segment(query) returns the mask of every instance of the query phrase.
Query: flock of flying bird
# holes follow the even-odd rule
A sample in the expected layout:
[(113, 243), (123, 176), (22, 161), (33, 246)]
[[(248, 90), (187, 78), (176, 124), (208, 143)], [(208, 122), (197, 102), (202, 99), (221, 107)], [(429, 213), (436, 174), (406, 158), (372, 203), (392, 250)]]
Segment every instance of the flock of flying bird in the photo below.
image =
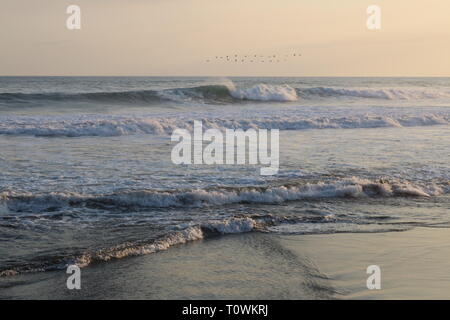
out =
[(234, 54), (236, 55), (215, 56), (214, 58), (206, 59), (206, 62), (209, 63), (214, 61), (235, 62), (248, 62), (252, 63), (256, 62), (265, 63), (273, 63), (286, 62), (290, 58), (301, 57), (301, 53), (294, 53), (292, 54), (287, 54), (275, 55), (277, 54), (269, 55), (260, 55), (256, 54), (252, 55), (240, 55)]

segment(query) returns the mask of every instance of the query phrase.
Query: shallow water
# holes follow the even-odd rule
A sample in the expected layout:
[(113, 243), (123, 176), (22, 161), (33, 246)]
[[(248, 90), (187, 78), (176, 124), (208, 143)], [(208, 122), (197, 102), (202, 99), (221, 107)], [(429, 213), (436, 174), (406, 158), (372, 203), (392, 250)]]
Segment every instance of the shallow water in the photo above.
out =
[[(81, 270), (81, 290), (68, 290), (66, 286), (67, 275), (64, 269), (50, 272), (30, 273), (0, 278), (0, 299), (224, 299), (448, 299), (450, 293), (448, 272), (450, 247), (449, 242), (450, 232), (448, 228), (418, 227), (404, 232), (372, 233), (344, 233), (299, 235), (255, 232), (237, 234), (192, 242), (155, 254), (116, 260), (106, 263), (95, 263)], [(368, 290), (366, 283), (369, 276), (366, 271), (367, 267), (374, 264), (379, 266), (381, 271), (380, 290)]]

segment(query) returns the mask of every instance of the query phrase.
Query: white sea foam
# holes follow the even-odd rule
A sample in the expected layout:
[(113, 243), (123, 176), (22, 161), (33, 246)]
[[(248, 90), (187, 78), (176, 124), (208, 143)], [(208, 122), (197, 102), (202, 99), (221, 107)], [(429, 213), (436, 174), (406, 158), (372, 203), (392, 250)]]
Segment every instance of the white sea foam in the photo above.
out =
[(227, 234), (238, 233), (249, 232), (255, 229), (258, 224), (254, 219), (248, 218), (234, 218), (226, 220), (218, 221), (214, 221), (203, 225), (203, 229), (208, 229), (221, 234)]
[(277, 85), (259, 84), (249, 88), (243, 88), (239, 89), (235, 87), (233, 83), (229, 83), (228, 86), (231, 96), (237, 99), (245, 100), (264, 101), (294, 101), (298, 100), (298, 98), (296, 90), (288, 85)]
[(414, 184), (408, 181), (390, 180), (369, 180), (354, 177), (335, 181), (294, 182), (284, 185), (265, 187), (244, 187), (164, 191), (149, 190), (133, 191), (102, 195), (85, 195), (73, 193), (26, 194), (18, 194), (11, 192), (3, 192), (4, 202), (10, 211), (35, 212), (43, 211), (53, 208), (85, 206), (98, 208), (122, 207), (138, 207), (159, 208), (182, 207), (198, 207), (219, 206), (240, 203), (276, 204), (288, 201), (321, 198), (342, 198), (349, 197), (353, 198), (368, 197), (398, 197), (409, 196), (428, 197), (441, 195), (448, 192), (448, 186), (436, 183), (420, 184)]
[(122, 244), (114, 247), (100, 250), (96, 252), (87, 253), (77, 258), (73, 262), (80, 267), (84, 267), (95, 261), (108, 261), (112, 259), (120, 259), (126, 257), (150, 254), (166, 250), (175, 245), (184, 244), (188, 242), (203, 239), (204, 235), (201, 226), (195, 226), (193, 227), (189, 227), (183, 230), (170, 234), (164, 238), (148, 244), (140, 245), (129, 243)]
[(366, 98), (374, 99), (395, 100), (429, 99), (446, 98), (450, 97), (450, 91), (435, 90), (422, 88), (346, 88), (322, 87), (313, 87), (311, 88), (299, 88), (298, 90), (301, 96), (307, 95), (326, 97), (343, 97)]
[(77, 257), (69, 259), (65, 263), (58, 262), (56, 265), (43, 260), (42, 266), (37, 265), (33, 267), (25, 266), (21, 266), (4, 270), (0, 270), (0, 277), (5, 276), (12, 276), (21, 273), (35, 272), (56, 269), (62, 269), (72, 264), (76, 264), (80, 267), (85, 267), (93, 262), (100, 261), (108, 261), (133, 256), (146, 255), (166, 250), (174, 246), (206, 238), (210, 235), (220, 234), (221, 235), (235, 233), (240, 233), (249, 232), (261, 226), (262, 223), (248, 217), (241, 218), (237, 217), (228, 218), (228, 219), (212, 221), (199, 225), (190, 226), (178, 231), (175, 231), (158, 240), (143, 244), (129, 243), (124, 243), (116, 246), (85, 253)]
[(35, 106), (40, 104), (49, 105), (54, 104), (58, 105), (71, 103), (92, 104), (117, 104), (158, 105), (173, 102), (181, 104), (195, 102), (201, 104), (232, 103), (240, 103), (244, 100), (259, 101), (270, 101), (287, 102), (296, 101), (300, 98), (314, 99), (318, 97), (334, 99), (333, 98), (347, 97), (353, 99), (404, 100), (429, 100), (450, 98), (450, 91), (448, 87), (400, 86), (378, 87), (380, 86), (362, 87), (349, 86), (345, 87), (324, 86), (314, 87), (297, 87), (295, 83), (285, 84), (277, 84), (261, 83), (245, 84), (241, 82), (235, 83), (228, 79), (211, 79), (208, 83), (200, 82), (195, 86), (168, 88), (144, 88), (140, 87), (136, 90), (112, 91), (108, 90), (102, 91), (56, 92), (49, 91), (32, 93), (28, 92), (0, 92), (0, 104), (22, 106), (26, 105)]
[[(177, 128), (192, 130), (193, 120), (176, 118), (129, 117), (125, 116), (113, 116), (107, 117), (98, 115), (89, 117), (37, 117), (33, 118), (25, 117), (10, 117), (6, 119), (0, 119), (0, 134), (9, 135), (56, 136), (72, 137), (93, 136), (117, 136), (143, 134), (170, 134)], [(441, 125), (448, 125), (450, 121), (450, 114), (426, 114), (422, 115), (404, 115), (394, 116), (368, 115), (333, 117), (322, 117), (308, 118), (294, 115), (274, 117), (233, 119), (225, 118), (202, 118), (204, 129), (215, 128), (219, 129), (232, 128), (248, 129), (252, 128), (290, 130), (319, 129), (331, 129), (342, 128), (346, 129), (359, 128), (403, 127)]]

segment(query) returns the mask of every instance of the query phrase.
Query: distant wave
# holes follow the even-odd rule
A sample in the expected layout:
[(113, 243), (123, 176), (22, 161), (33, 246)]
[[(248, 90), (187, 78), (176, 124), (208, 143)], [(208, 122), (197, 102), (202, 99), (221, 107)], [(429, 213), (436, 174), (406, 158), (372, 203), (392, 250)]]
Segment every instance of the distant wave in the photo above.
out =
[(291, 87), (287, 85), (274, 85), (260, 84), (246, 89), (239, 89), (232, 85), (227, 86), (232, 97), (242, 100), (267, 101), (294, 101), (298, 100), (297, 91)]
[[(62, 116), (44, 117), (29, 117), (13, 116), (0, 118), (0, 134), (9, 135), (29, 135), (33, 136), (66, 137), (101, 136), (105, 137), (142, 134), (170, 134), (177, 128), (192, 130), (193, 119), (140, 117), (92, 115), (94, 116), (76, 116), (66, 117)], [(371, 115), (357, 116), (305, 118), (297, 116), (293, 116), (238, 119), (206, 118), (202, 119), (204, 128), (231, 129), (247, 129), (252, 128), (290, 130), (321, 129), (338, 129), (371, 128), (446, 125), (450, 124), (450, 114), (426, 114), (424, 115), (412, 115), (390, 116)]]
[(241, 103), (247, 101), (258, 101), (289, 102), (296, 101), (300, 98), (313, 99), (318, 97), (327, 98), (346, 97), (370, 99), (396, 100), (450, 98), (450, 92), (446, 92), (421, 88), (396, 88), (392, 89), (382, 88), (340, 88), (326, 87), (294, 88), (288, 85), (259, 84), (248, 87), (237, 87), (232, 81), (224, 81), (224, 84), (214, 84), (192, 87), (156, 90), (144, 90), (109, 92), (59, 93), (0, 93), (0, 105), (13, 106), (23, 106), (46, 105), (54, 103), (59, 104), (66, 102), (79, 103), (87, 103), (147, 105), (161, 104), (170, 102), (183, 103), (218, 104), (226, 104)]
[(0, 103), (8, 105), (35, 104), (71, 102), (80, 103), (109, 103), (132, 104), (151, 104), (169, 102), (191, 102), (217, 104), (222, 103), (233, 103), (246, 100), (255, 101), (293, 101), (297, 100), (297, 94), (295, 90), (287, 85), (277, 85), (261, 84), (246, 88), (236, 88), (232, 82), (222, 85), (209, 85), (186, 88), (180, 88), (160, 90), (144, 90), (112, 92), (72, 93), (0, 93)]
[(441, 195), (448, 192), (449, 185), (442, 182), (423, 185), (406, 181), (382, 179), (376, 181), (354, 177), (346, 179), (310, 181), (305, 180), (288, 182), (284, 184), (265, 187), (229, 187), (202, 189), (164, 191), (154, 190), (129, 191), (100, 195), (86, 195), (74, 193), (18, 194), (11, 192), (3, 192), (0, 196), (3, 210), (17, 212), (35, 212), (52, 211), (66, 207), (90, 207), (98, 209), (105, 208), (109, 209), (113, 207), (122, 208), (140, 207), (145, 208), (201, 207), (216, 206), (244, 203), (276, 204), (288, 201), (295, 201), (307, 199), (334, 198), (385, 197), (402, 197), (406, 196), (427, 197)]
[(298, 95), (305, 98), (318, 96), (323, 97), (345, 97), (364, 98), (373, 99), (396, 100), (426, 99), (449, 98), (450, 96), (450, 91), (445, 92), (434, 90), (404, 88), (397, 88), (393, 89), (385, 88), (344, 88), (322, 87), (314, 87), (312, 88), (303, 88), (297, 89)]
[(19, 104), (34, 103), (57, 102), (127, 102), (131, 103), (136, 102), (156, 102), (164, 100), (164, 98), (160, 97), (157, 91), (149, 90), (144, 90), (140, 91), (109, 92), (76, 93), (29, 93), (31, 94), (23, 93), (0, 93), (0, 103), (10, 103)]

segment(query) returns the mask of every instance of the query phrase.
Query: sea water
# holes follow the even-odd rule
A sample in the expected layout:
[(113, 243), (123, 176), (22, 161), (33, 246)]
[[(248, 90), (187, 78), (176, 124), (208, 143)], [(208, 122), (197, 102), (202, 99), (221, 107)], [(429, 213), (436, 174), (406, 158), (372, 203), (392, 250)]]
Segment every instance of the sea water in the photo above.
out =
[[(235, 233), (250, 232), (265, 232), (277, 234), (307, 234), (349, 232), (397, 232), (420, 226), (433, 228), (450, 226), (450, 78), (229, 78), (81, 77), (0, 77), (0, 272), (2, 276), (67, 268), (70, 263), (85, 266), (95, 261), (106, 262), (131, 256), (156, 253), (187, 242)], [(280, 162), (278, 174), (262, 177), (258, 165), (176, 165), (171, 160), (171, 133), (178, 128), (192, 130), (194, 121), (201, 121), (204, 129), (279, 129)]]

